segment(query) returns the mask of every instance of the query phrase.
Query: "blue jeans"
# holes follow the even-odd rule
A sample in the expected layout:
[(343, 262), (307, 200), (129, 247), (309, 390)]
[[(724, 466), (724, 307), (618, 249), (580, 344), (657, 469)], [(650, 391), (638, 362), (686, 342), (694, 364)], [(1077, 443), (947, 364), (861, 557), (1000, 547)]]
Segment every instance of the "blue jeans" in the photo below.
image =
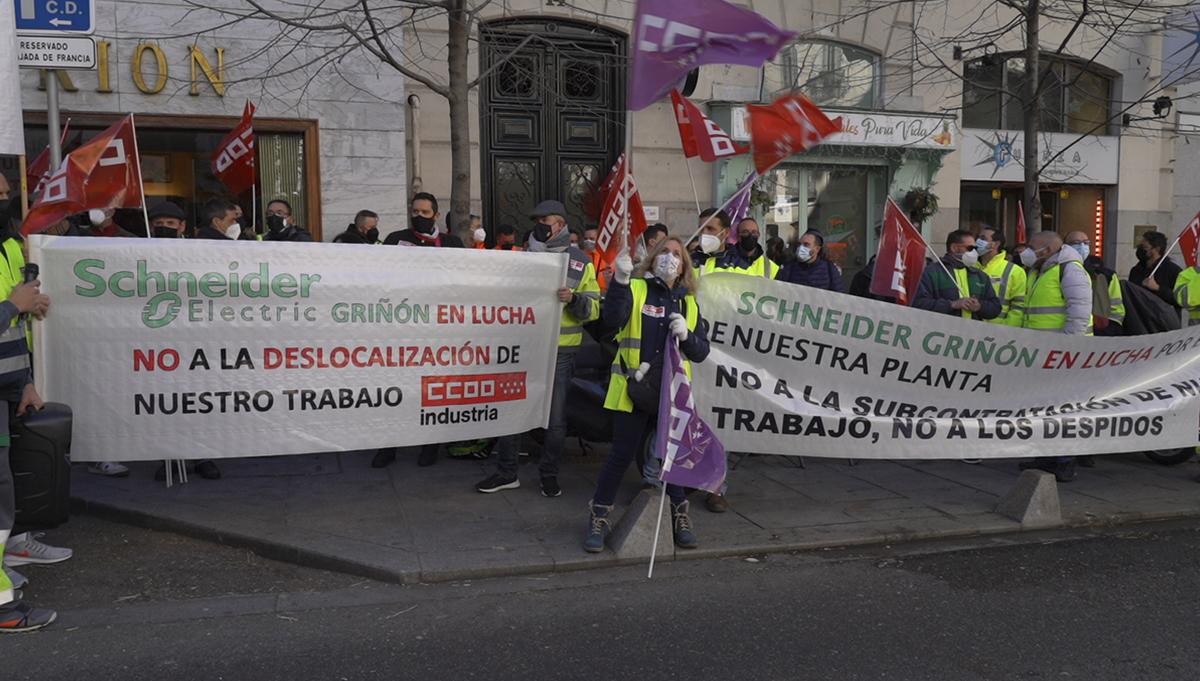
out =
[[(549, 421), (543, 444), (543, 450), (539, 465), (540, 477), (558, 477), (559, 465), (566, 439), (566, 402), (573, 378), (575, 362), (575, 352), (565, 352), (558, 352), (553, 385)], [(516, 477), (518, 468), (518, 452), (521, 434), (501, 436), (496, 443), (498, 474), (511, 478)]]
[[(613, 420), (613, 435), (611, 451), (601, 470), (593, 500), (593, 504), (608, 506), (613, 504), (617, 490), (630, 464), (636, 460), (637, 449), (642, 443), (642, 436), (655, 417), (635, 409), (632, 413), (615, 412)], [(677, 504), (685, 500), (685, 489), (668, 483), (667, 492), (673, 503)]]

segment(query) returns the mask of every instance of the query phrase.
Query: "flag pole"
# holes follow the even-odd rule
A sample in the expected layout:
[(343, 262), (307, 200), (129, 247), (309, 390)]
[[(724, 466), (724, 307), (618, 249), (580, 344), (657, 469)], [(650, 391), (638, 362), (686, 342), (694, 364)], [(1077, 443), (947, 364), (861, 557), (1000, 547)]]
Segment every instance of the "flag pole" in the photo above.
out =
[[(1185, 228), (1175, 240), (1170, 245), (1148, 276), (1147, 279), (1152, 279), (1159, 268), (1178, 244), (1183, 236), (1189, 229)], [(1136, 282), (1140, 284), (1142, 282)]]
[(256, 191), (257, 187), (257, 180), (252, 186), (252, 230), (256, 235), (258, 234), (257, 225)]
[(22, 216), (28, 215), (29, 209), (29, 199), (28, 192), (29, 190), (27, 178), (27, 162), (25, 154), (21, 154), (18, 158), (22, 212)]
[(145, 224), (146, 238), (152, 238), (152, 233), (150, 223), (148, 216), (148, 209), (144, 189), (144, 180), (140, 162), (140, 154), (137, 137), (135, 116), (130, 113), (135, 160), (136, 160), (142, 209)]
[[(691, 242), (716, 216), (720, 212), (731, 206), (733, 202), (739, 198), (744, 192), (739, 191), (735, 193), (712, 214), (705, 219), (694, 232), (690, 235), (688, 239), (684, 241), (685, 245)], [(750, 191), (754, 183), (752, 183), (746, 187), (745, 191)]]
[(685, 155), (685, 164), (687, 168), (690, 182), (694, 197), (697, 215), (702, 211), (701, 205), (698, 197), (698, 193), (693, 174), (690, 158)]
[(625, 164), (623, 176), (620, 178), (624, 204), (623, 236), (625, 247), (630, 252), (631, 258), (634, 254), (633, 244), (628, 243), (631, 230), (632, 213), (630, 203), (629, 179), (632, 175), (633, 139), (632, 127), (633, 111), (627, 108), (625, 124)]
[(647, 578), (651, 579), (652, 577), (658, 542), (661, 531), (662, 518), (664, 513), (667, 483), (663, 480), (662, 485), (662, 489), (656, 522), (656, 526), (650, 559)]

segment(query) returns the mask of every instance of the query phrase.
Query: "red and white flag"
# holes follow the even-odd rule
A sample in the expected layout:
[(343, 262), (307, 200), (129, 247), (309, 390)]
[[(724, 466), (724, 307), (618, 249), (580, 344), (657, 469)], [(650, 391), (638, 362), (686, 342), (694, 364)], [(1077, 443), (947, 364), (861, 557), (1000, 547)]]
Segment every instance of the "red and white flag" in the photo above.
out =
[[(643, 205), (634, 178), (626, 169), (626, 156), (623, 152), (602, 188), (605, 198), (599, 222), (596, 248), (602, 252), (604, 262), (613, 262), (623, 245), (628, 245), (632, 253), (633, 244), (647, 228)], [(623, 240), (620, 236), (627, 223), (630, 231)], [(629, 207), (625, 201), (626, 193), (629, 197)], [(626, 220), (627, 209), (630, 215)]]
[(247, 100), (242, 118), (235, 128), (220, 142), (212, 158), (212, 173), (234, 194), (240, 194), (253, 186), (256, 181), (255, 138), (253, 126), (254, 105)]
[(875, 295), (896, 298), (901, 305), (909, 305), (915, 296), (925, 265), (925, 253), (927, 249), (924, 240), (898, 205), (889, 196), (885, 206), (884, 218), (870, 292)]
[(756, 171), (760, 174), (764, 174), (780, 162), (797, 153), (813, 148), (828, 136), (841, 131), (842, 119), (831, 120), (816, 105), (799, 93), (792, 93), (781, 97), (770, 105), (748, 105), (751, 133), (751, 143)]
[(1017, 245), (1027, 243), (1027, 234), (1025, 217), (1023, 209), (1022, 202), (1018, 201), (1017, 227), (1015, 236)]
[(732, 138), (696, 106), (676, 90), (671, 90), (671, 97), (685, 157), (692, 158), (698, 156), (705, 162), (713, 162), (719, 159), (734, 156), (748, 152), (750, 147), (734, 142)]
[(57, 170), (48, 178), (40, 195), (20, 229), (23, 235), (40, 232), (71, 215), (95, 208), (103, 209), (141, 206), (141, 177), (134, 136), (133, 118), (130, 114), (66, 156)]
[(1189, 267), (1196, 267), (1198, 262), (1197, 257), (1197, 247), (1200, 246), (1200, 211), (1197, 214), (1184, 229), (1179, 238), (1179, 244), (1184, 260)]
[[(26, 180), (30, 196), (35, 196), (39, 193), (51, 174), (50, 164), (51, 160), (50, 147), (46, 146), (29, 164), (26, 171)], [(66, 146), (69, 130), (70, 122), (69, 118), (61, 131), (60, 149)]]

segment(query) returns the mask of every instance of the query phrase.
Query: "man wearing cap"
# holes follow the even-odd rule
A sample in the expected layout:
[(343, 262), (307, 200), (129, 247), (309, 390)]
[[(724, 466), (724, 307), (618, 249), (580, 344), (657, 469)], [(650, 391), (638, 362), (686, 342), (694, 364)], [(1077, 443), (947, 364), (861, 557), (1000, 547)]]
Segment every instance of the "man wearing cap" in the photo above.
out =
[(153, 238), (182, 238), (186, 227), (186, 218), (182, 208), (169, 201), (162, 201), (151, 208), (148, 212)]
[[(565, 285), (556, 290), (557, 298), (563, 305), (550, 417), (539, 467), (541, 495), (551, 498), (561, 496), (561, 489), (558, 483), (558, 463), (561, 457), (566, 437), (566, 400), (573, 378), (576, 353), (583, 342), (583, 324), (600, 317), (600, 291), (591, 259), (580, 248), (571, 245), (570, 234), (565, 217), (566, 209), (560, 201), (546, 200), (538, 204), (530, 215), (535, 224), (528, 242), (528, 250), (535, 252), (566, 253), (569, 258)], [(496, 447), (498, 455), (497, 473), (476, 485), (476, 490), (485, 494), (520, 487), (517, 471), (519, 435), (500, 437)]]

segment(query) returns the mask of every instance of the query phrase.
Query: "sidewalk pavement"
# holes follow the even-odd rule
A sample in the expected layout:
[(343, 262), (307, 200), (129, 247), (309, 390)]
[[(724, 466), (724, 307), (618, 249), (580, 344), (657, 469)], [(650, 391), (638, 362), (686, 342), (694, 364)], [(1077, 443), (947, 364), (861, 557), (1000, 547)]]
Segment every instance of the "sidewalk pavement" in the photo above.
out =
[[(590, 556), (581, 549), (590, 495), (608, 445), (598, 445), (587, 454), (572, 446), (559, 479), (565, 494), (552, 500), (540, 496), (535, 462), (521, 462), (521, 488), (487, 495), (474, 492), (473, 485), (493, 471), (491, 462), (440, 459), (434, 467), (417, 468), (415, 452), (401, 454), (391, 468), (370, 469), (371, 452), (222, 460), (223, 479), (211, 482), (193, 474), (190, 483), (169, 489), (151, 479), (157, 462), (132, 463), (133, 475), (124, 479), (101, 478), (76, 465), (72, 490), (77, 510), (247, 548), (268, 557), (395, 582), (442, 581), (593, 568), (621, 563), (612, 551)], [(1017, 532), (1021, 524), (992, 512), (999, 498), (1012, 488), (1019, 473), (1015, 460), (1000, 460), (973, 466), (956, 461), (846, 461), (806, 458), (804, 469), (794, 457), (763, 456), (744, 459), (729, 475), (731, 512), (714, 515), (703, 508), (703, 494), (693, 495), (693, 522), (701, 542), (700, 549), (674, 551), (665, 526), (660, 560), (758, 554), (781, 551)], [(1166, 468), (1133, 454), (1098, 457), (1095, 469), (1080, 468), (1077, 481), (1059, 486), (1064, 526), (1102, 525), (1200, 515), (1200, 484), (1192, 480), (1200, 469), (1196, 462)], [(618, 501), (620, 506), (635, 496), (641, 484), (631, 467)]]

